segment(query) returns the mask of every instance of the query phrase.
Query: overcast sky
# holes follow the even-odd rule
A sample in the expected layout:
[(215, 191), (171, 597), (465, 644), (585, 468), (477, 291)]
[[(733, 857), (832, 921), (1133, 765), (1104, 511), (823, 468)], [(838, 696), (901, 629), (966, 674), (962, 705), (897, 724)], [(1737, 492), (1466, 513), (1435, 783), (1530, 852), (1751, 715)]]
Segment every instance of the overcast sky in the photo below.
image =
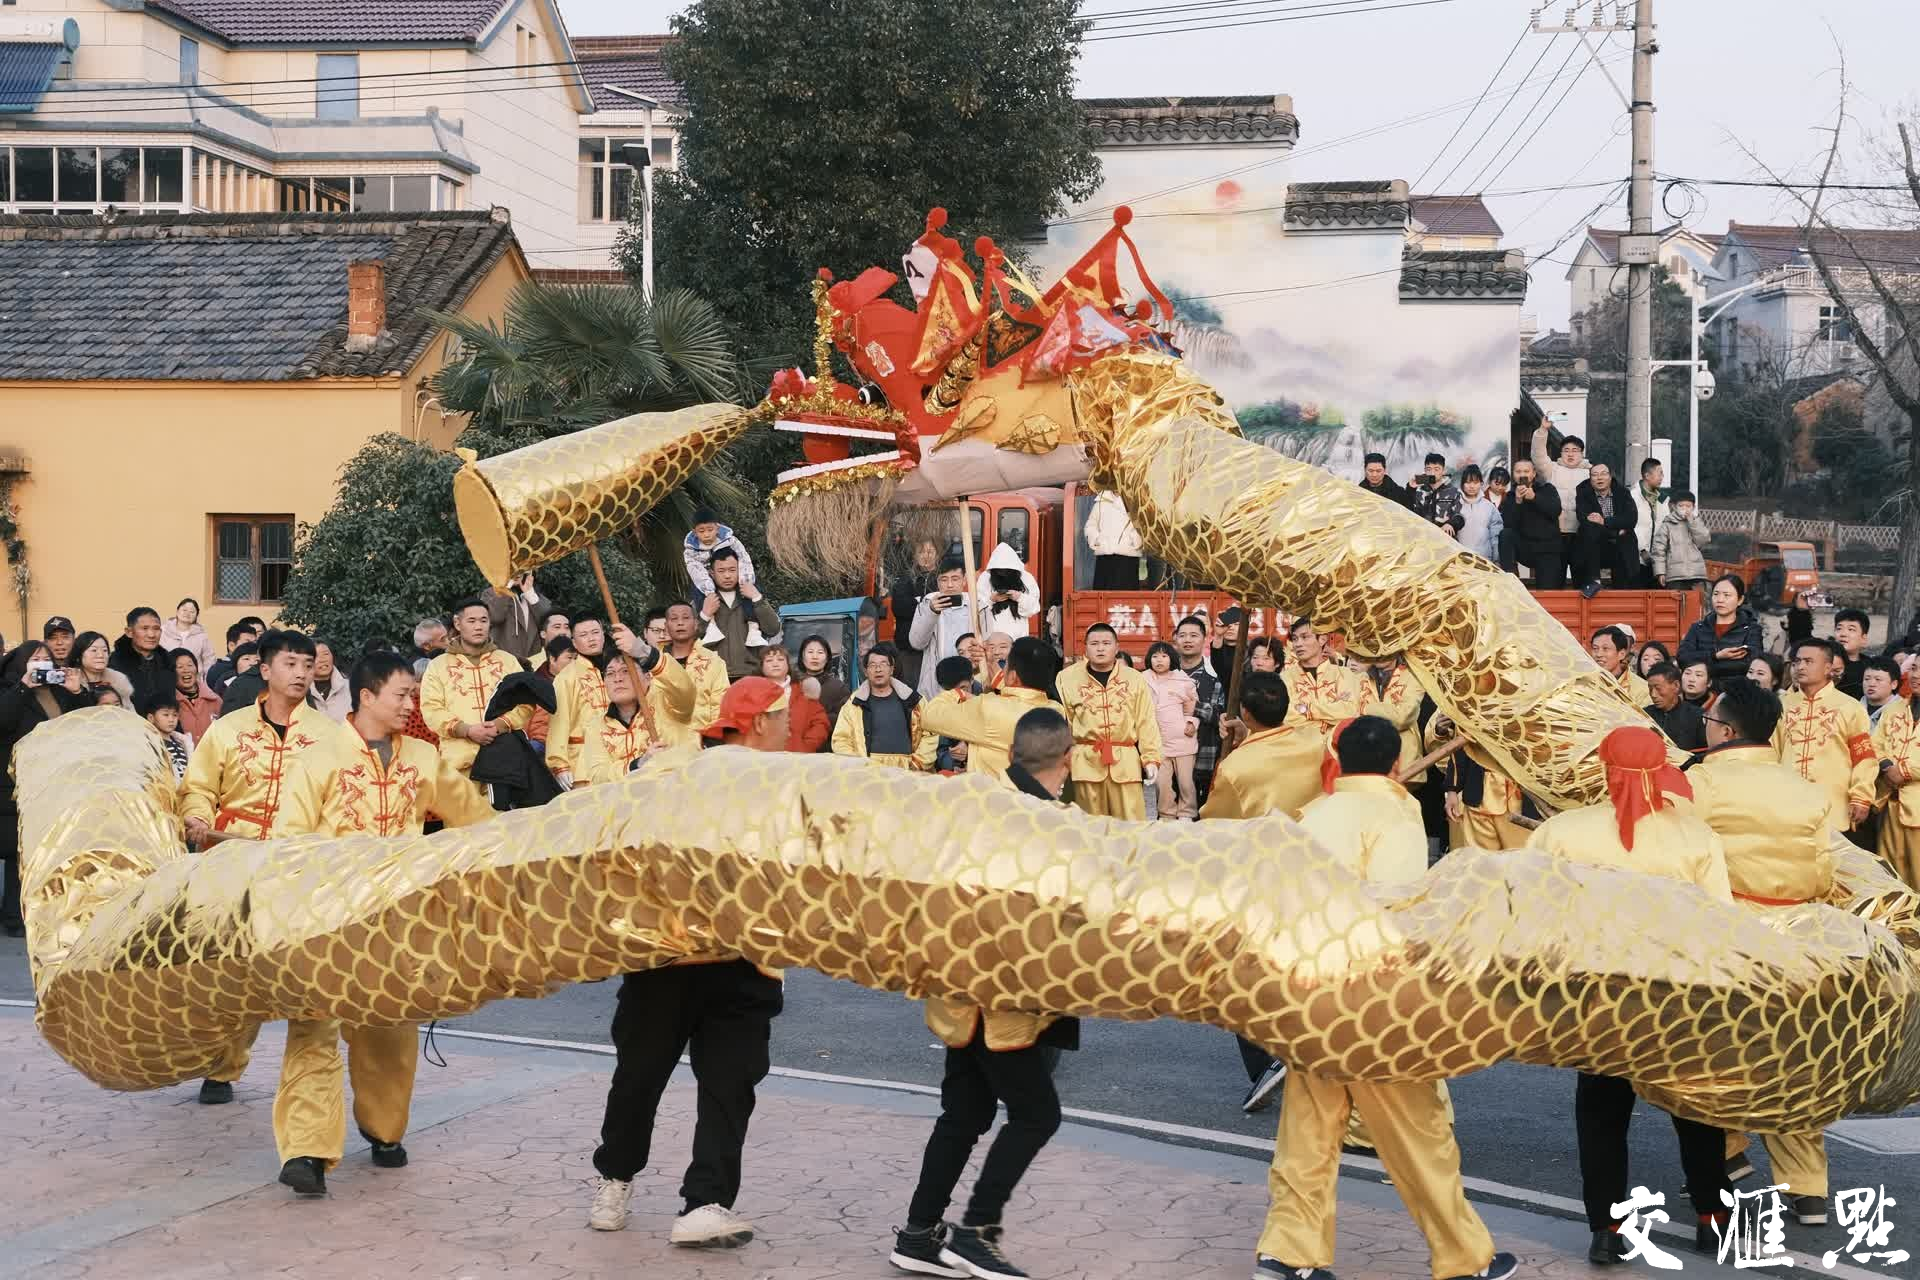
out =
[[(1427, 177), (1422, 186), (1445, 190), (1530, 191), (1487, 198), (1511, 246), (1549, 257), (1533, 264), (1528, 308), (1546, 325), (1564, 325), (1568, 299), (1563, 277), (1590, 210), (1610, 193), (1600, 184), (1626, 176), (1629, 146), (1622, 104), (1572, 36), (1527, 35), (1529, 0), (1450, 0), (1411, 8), (1087, 42), (1077, 91), (1084, 96), (1178, 96), (1188, 94), (1289, 94), (1302, 125), (1293, 181)], [(1720, 179), (1765, 179), (1769, 175), (1739, 149), (1744, 142), (1778, 173), (1802, 178), (1817, 170), (1839, 89), (1840, 48), (1845, 53), (1856, 141), (1863, 132), (1891, 134), (1890, 120), (1920, 96), (1912, 52), (1920, 45), (1920, 5), (1908, 0), (1664, 0), (1656, 9), (1661, 54), (1655, 59), (1656, 167), (1661, 174)], [(1315, 0), (1210, 0), (1088, 0), (1082, 12), (1116, 24), (1222, 22), (1279, 15)], [(1723, 233), (1729, 221), (1787, 221), (1797, 206), (1777, 191), (1703, 186), (1698, 194), (1671, 192), (1672, 208), (1698, 230)], [(572, 34), (663, 32), (685, 0), (559, 0)], [(1501, 86), (1535, 78), (1487, 128), (1505, 93), (1497, 88), (1452, 145), (1439, 152), (1511, 49)], [(1622, 89), (1630, 88), (1626, 35), (1599, 49)], [(1598, 225), (1625, 225), (1625, 188), (1613, 206), (1591, 216)], [(1510, 166), (1506, 160), (1571, 82), (1572, 89)], [(1487, 162), (1527, 111), (1530, 120), (1490, 167)], [(1458, 109), (1426, 120), (1387, 126), (1458, 104)], [(1856, 142), (1851, 177), (1866, 175)], [(1349, 0), (1355, 6), (1403, 0)], [(1562, 0), (1542, 20), (1565, 12)], [(1376, 136), (1341, 140), (1377, 128)], [(1567, 78), (1546, 83), (1563, 66)]]

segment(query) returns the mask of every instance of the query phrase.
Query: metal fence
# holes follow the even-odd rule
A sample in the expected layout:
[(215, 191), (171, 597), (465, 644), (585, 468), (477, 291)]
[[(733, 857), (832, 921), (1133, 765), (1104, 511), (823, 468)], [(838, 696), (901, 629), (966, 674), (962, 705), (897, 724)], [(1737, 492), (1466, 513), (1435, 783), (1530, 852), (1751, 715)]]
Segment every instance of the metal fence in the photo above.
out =
[(1883, 553), (1893, 553), (1899, 546), (1900, 528), (1892, 525), (1852, 525), (1839, 522), (1790, 517), (1756, 511), (1709, 508), (1701, 507), (1700, 513), (1711, 531), (1717, 534), (1742, 535), (1754, 541), (1807, 541), (1821, 545), (1825, 552), (1825, 564), (1831, 567), (1842, 550), (1848, 547), (1864, 548)]

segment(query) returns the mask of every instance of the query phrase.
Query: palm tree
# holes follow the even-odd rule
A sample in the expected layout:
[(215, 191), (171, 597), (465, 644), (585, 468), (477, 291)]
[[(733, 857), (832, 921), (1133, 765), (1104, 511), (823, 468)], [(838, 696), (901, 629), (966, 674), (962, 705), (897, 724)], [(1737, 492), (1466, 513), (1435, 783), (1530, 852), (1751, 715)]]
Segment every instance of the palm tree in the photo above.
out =
[(1385, 453), (1391, 462), (1401, 459), (1416, 459), (1430, 451), (1445, 452), (1459, 447), (1466, 440), (1468, 423), (1453, 412), (1430, 405), (1419, 409), (1405, 405), (1369, 409), (1362, 417), (1362, 427), (1368, 448)]
[(1325, 466), (1329, 462), (1340, 439), (1349, 427), (1341, 413), (1311, 404), (1304, 405), (1282, 398), (1249, 407), (1236, 415), (1245, 438), (1312, 465)]
[[(638, 288), (612, 285), (558, 286), (526, 281), (512, 292), (501, 324), (434, 312), (432, 319), (459, 340), (459, 354), (436, 374), (432, 388), (448, 411), (471, 415), (461, 443), (487, 456), (636, 413), (671, 410), (712, 401), (746, 402), (754, 393), (749, 372), (734, 355), (716, 310), (690, 290), (661, 290), (650, 303)], [(718, 460), (693, 473), (679, 490), (641, 517), (631, 534), (636, 551), (657, 571), (684, 574), (679, 545), (698, 508), (744, 510), (753, 500), (730, 468)]]

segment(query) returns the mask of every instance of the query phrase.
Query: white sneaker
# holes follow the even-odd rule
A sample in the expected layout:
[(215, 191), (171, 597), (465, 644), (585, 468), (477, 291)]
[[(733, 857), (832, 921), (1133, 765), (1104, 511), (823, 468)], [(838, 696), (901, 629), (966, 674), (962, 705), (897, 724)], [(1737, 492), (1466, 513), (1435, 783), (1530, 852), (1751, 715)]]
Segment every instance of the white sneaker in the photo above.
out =
[(602, 1231), (619, 1231), (627, 1225), (632, 1187), (631, 1182), (602, 1177), (598, 1182), (590, 1209), (588, 1224), (591, 1229)]
[(670, 1242), (676, 1246), (694, 1248), (730, 1248), (745, 1244), (753, 1238), (754, 1228), (750, 1222), (732, 1209), (718, 1204), (708, 1204), (682, 1214), (676, 1218), (670, 1233)]

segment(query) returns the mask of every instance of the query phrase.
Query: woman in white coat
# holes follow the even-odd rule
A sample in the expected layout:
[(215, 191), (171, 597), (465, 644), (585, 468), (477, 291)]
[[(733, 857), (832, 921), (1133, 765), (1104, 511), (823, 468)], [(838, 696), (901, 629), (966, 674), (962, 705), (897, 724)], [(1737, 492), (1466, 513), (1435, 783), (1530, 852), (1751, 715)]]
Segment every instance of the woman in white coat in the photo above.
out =
[(1033, 618), (1042, 611), (1038, 584), (1011, 546), (1001, 541), (989, 558), (986, 571), (980, 574), (975, 585), (976, 598), (984, 602), (988, 619), (986, 631), (1017, 637), (1033, 635)]

